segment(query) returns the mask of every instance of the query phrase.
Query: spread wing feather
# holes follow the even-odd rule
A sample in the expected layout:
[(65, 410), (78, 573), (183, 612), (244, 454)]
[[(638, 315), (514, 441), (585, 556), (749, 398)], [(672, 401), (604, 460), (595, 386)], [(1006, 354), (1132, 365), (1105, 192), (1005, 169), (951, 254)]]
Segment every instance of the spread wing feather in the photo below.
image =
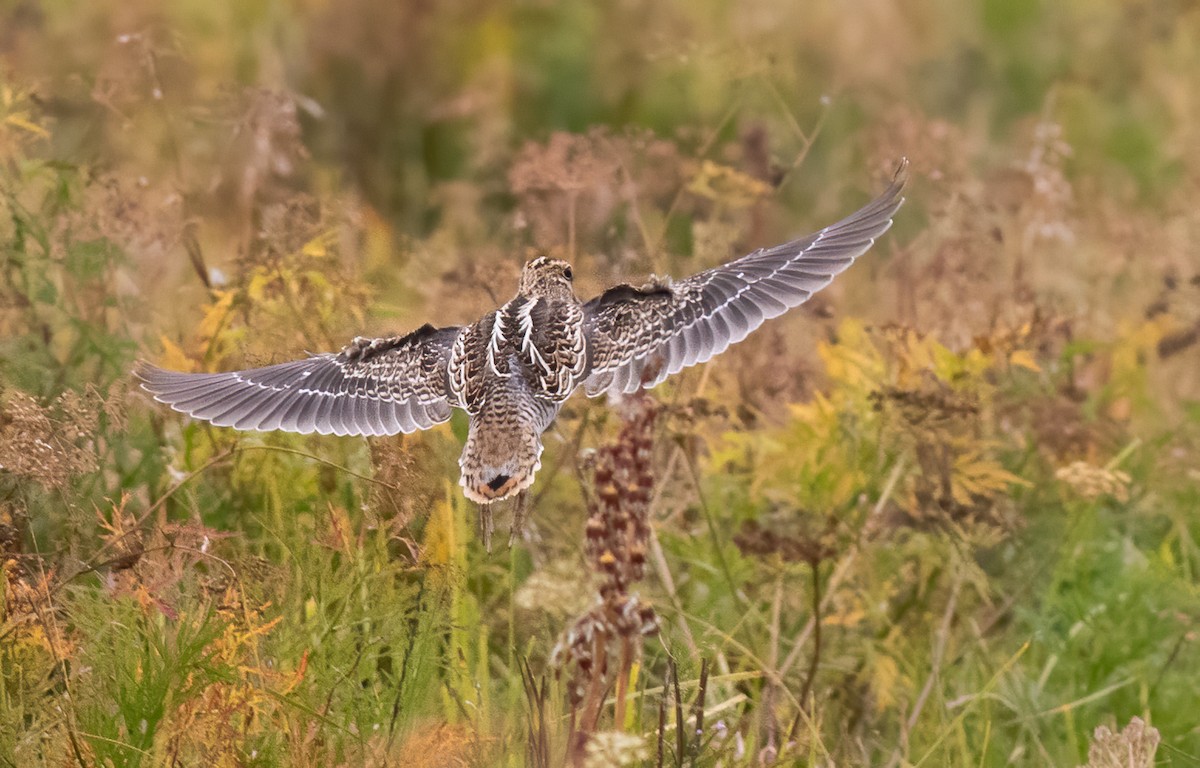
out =
[(358, 339), (339, 354), (318, 354), (302, 360), (255, 369), (224, 373), (181, 373), (141, 363), (135, 372), (143, 387), (158, 400), (183, 413), (219, 425), (245, 430), (352, 435), (391, 435), (425, 429), (449, 419), (447, 366), (458, 327), (436, 329), (428, 325), (406, 336), (370, 340)]
[(589, 397), (608, 392), (631, 393), (642, 387), (652, 387), (683, 368), (706, 361), (747, 336), (765, 321), (801, 304), (849, 266), (889, 228), (901, 203), (908, 162), (903, 162), (886, 192), (852, 215), (813, 234), (781, 245), (759, 250), (734, 261), (675, 282), (653, 283), (640, 288), (627, 285), (616, 286), (588, 302), (584, 307), (589, 359), (585, 388)]

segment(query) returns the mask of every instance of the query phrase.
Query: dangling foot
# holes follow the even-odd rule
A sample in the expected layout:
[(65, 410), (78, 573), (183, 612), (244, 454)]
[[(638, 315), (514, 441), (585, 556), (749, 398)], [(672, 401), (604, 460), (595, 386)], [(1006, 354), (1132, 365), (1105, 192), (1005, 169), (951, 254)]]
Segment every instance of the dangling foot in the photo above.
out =
[(494, 522), (491, 503), (478, 503), (479, 515), (479, 534), (487, 552), (491, 553), (491, 541), (494, 530)]
[(523, 489), (517, 494), (513, 511), (510, 530), (509, 547), (511, 548), (524, 531), (524, 525), (526, 512), (528, 491)]

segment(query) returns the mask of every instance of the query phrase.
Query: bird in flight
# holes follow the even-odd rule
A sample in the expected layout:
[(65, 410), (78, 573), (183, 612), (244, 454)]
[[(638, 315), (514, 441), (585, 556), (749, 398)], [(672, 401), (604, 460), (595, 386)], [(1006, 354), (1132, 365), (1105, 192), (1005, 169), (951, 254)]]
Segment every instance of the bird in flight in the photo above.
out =
[(428, 324), (404, 336), (355, 339), (338, 353), (314, 354), (303, 360), (227, 373), (182, 373), (140, 363), (135, 372), (146, 392), (175, 410), (213, 424), (243, 430), (376, 436), (415, 432), (449, 420), (453, 407), (465, 410), (470, 418), (468, 436), (460, 460), (462, 492), (481, 506), (519, 494), (518, 506), (541, 464), (542, 435), (577, 388), (591, 397), (650, 389), (681, 369), (710, 360), (769, 320), (801, 304), (854, 262), (887, 230), (902, 203), (908, 162), (904, 161), (882, 194), (852, 215), (813, 234), (751, 254), (680, 280), (656, 278), (641, 286), (620, 284), (585, 302), (575, 296), (571, 264), (541, 255), (525, 264), (515, 297), (468, 326), (437, 328)]

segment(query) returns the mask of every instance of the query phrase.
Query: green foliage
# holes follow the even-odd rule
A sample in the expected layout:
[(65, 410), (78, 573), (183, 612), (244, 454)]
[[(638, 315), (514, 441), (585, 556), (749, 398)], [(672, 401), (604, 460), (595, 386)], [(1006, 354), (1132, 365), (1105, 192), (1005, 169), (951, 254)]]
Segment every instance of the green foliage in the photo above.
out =
[(106, 603), (82, 600), (79, 609), (71, 612), (79, 630), (91, 639), (78, 662), (105, 670), (109, 674), (87, 678), (96, 689), (80, 690), (82, 705), (75, 710), (79, 728), (88, 741), (93, 755), (101, 764), (142, 765), (147, 758), (154, 758), (155, 747), (165, 742), (161, 729), (167, 714), (191, 704), (207, 686), (234, 679), (231, 670), (215, 662), (216, 642), (223, 630), (212, 614), (197, 617), (181, 616), (168, 624), (162, 617), (148, 616), (131, 600), (116, 600)]
[[(1200, 23), (1177, 3), (1018, 2), (806, 5), (801, 23), (787, 4), (273, 3), (101, 3), (0, 10), (0, 581), (0, 765), (558, 766), (571, 753), (599, 765), (1075, 765), (1153, 741), (1132, 717), (1158, 729), (1157, 765), (1188, 765), (1200, 758), (1194, 719), (1200, 565), (1200, 394), (1195, 240)], [(590, 449), (612, 438), (617, 420), (604, 403), (573, 401), (547, 436), (528, 536), (508, 552), (485, 553), (454, 481), (465, 421), (389, 441), (230, 433), (165, 412), (133, 391), (127, 374), (138, 357), (197, 372), (263, 364), (336, 347), (354, 335), (468, 321), (506, 298), (528, 247), (574, 259), (582, 293), (651, 272), (681, 274), (835, 220), (863, 199), (904, 154), (915, 175), (894, 230), (829, 290), (703, 368), (660, 387), (651, 536), (638, 605), (653, 604), (662, 628), (595, 703), (597, 730), (575, 745), (580, 720), (549, 659), (561, 632), (599, 600), (584, 563)]]

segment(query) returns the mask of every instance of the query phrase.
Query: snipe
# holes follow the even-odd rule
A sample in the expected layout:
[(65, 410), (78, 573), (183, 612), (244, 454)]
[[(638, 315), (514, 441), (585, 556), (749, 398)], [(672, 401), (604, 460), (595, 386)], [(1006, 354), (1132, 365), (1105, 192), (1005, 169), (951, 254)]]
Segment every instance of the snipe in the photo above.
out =
[(753, 253), (680, 280), (654, 279), (643, 286), (619, 285), (584, 303), (574, 294), (570, 264), (542, 256), (526, 263), (515, 298), (469, 326), (436, 328), (428, 324), (408, 335), (375, 339), (357, 338), (341, 351), (256, 369), (224, 373), (180, 373), (141, 364), (135, 373), (155, 399), (193, 417), (236, 429), (346, 435), (385, 435), (413, 432), (448, 420), (454, 406), (469, 413), (469, 434), (459, 462), (465, 496), (483, 505), (524, 492), (533, 482), (543, 449), (541, 436), (569, 397), (581, 386), (589, 396), (651, 388), (679, 370), (708, 360), (771, 319), (806, 301), (864, 253), (889, 226), (902, 201), (907, 163), (902, 163), (888, 189), (856, 213), (811, 235)]

